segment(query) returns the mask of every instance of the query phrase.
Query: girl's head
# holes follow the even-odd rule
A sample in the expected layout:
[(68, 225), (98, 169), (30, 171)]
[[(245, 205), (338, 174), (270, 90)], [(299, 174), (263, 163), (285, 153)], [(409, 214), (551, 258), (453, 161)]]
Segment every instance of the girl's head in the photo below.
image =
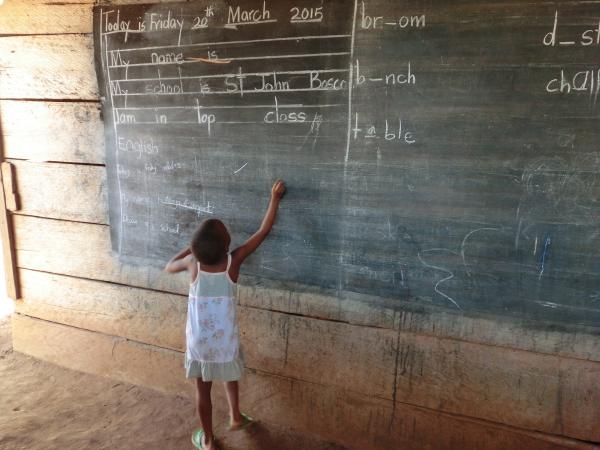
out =
[(228, 231), (224, 224), (219, 219), (207, 219), (201, 223), (197, 230), (193, 234), (191, 242), (191, 250), (193, 254), (199, 262), (205, 265), (214, 265), (219, 263), (227, 255), (231, 239)]

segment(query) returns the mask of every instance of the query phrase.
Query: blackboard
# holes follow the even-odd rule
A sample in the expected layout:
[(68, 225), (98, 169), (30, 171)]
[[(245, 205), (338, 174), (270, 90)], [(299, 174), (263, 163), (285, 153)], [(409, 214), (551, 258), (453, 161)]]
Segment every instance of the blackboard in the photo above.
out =
[(354, 292), (405, 302), (439, 305), (460, 312), (486, 312), (571, 324), (597, 324), (600, 317), (600, 177), (600, 137), (598, 95), (600, 88), (600, 2), (387, 1), (383, 0), (287, 1), (226, 1), (94, 7), (94, 39), (97, 74), (102, 95), (106, 140), (112, 246), (124, 261), (161, 265), (187, 242), (193, 229), (205, 218), (218, 217), (227, 224), (238, 244), (257, 228), (267, 204), (270, 184), (278, 177), (285, 180), (289, 188), (273, 233), (244, 269), (244, 275), (315, 287), (335, 293)]

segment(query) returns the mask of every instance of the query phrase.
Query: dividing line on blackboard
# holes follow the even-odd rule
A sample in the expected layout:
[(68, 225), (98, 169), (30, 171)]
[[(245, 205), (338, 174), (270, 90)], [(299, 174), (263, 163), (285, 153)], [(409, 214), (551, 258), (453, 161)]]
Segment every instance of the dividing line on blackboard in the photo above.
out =
[[(114, 94), (114, 96), (123, 96), (127, 97), (132, 96), (170, 96), (193, 95), (201, 94), (202, 96), (215, 95), (240, 95), (241, 91), (200, 91), (178, 92), (147, 92)], [(340, 89), (326, 88), (290, 88), (288, 89), (273, 89), (265, 91), (266, 90), (244, 90), (243, 94), (269, 94), (281, 92), (304, 92), (313, 91), (317, 92), (326, 91), (344, 92)]]
[[(325, 52), (323, 53), (311, 53), (299, 54), (277, 55), (248, 56), (246, 57), (227, 57), (226, 59), (230, 61), (260, 60), (296, 58), (332, 56), (342, 56), (349, 55), (349, 52)], [(158, 66), (162, 65), (185, 64), (196, 63), (203, 62), (201, 58), (193, 58), (182, 61), (173, 61), (156, 63), (152, 62), (146, 63), (138, 63), (130, 64), (132, 63), (117, 65), (112, 65), (108, 66), (109, 69), (114, 68), (136, 67), (141, 66)]]
[(330, 39), (347, 38), (352, 35), (344, 34), (340, 35), (298, 36), (289, 37), (271, 38), (248, 40), (227, 41), (211, 42), (207, 42), (191, 44), (155, 46), (133, 48), (114, 50), (110, 50), (110, 52), (121, 52), (151, 50), (158, 50), (172, 48), (178, 48), (200, 46), (204, 46), (233, 45), (249, 43), (273, 42), (280, 41), (308, 40), (315, 39)]
[(203, 75), (192, 76), (149, 78), (127, 79), (119, 79), (113, 80), (114, 83), (119, 82), (130, 82), (153, 81), (160, 81), (194, 79), (217, 78), (230, 78), (244, 76), (242, 77), (253, 76), (262, 76), (283, 75), (300, 75), (304, 74), (307, 75), (315, 72), (322, 73), (335, 73), (348, 72), (348, 67), (343, 69), (317, 69), (307, 70), (285, 71), (256, 72), (228, 73), (223, 74)]
[[(137, 107), (115, 108), (116, 113), (123, 110), (130, 111), (135, 111), (167, 109), (197, 110), (198, 106), (178, 106), (166, 107), (157, 106), (153, 107)], [(274, 108), (275, 104), (270, 104), (268, 105), (228, 105), (206, 106), (199, 106), (203, 109), (239, 109), (262, 108)], [(345, 106), (345, 104), (314, 104), (310, 105), (300, 104), (277, 104), (277, 108), (313, 108), (336, 107)]]
[[(356, 32), (356, 24), (358, 4), (358, 0), (354, 0), (354, 4), (352, 18), (352, 24), (350, 38), (349, 78), (348, 89), (347, 114), (348, 114), (347, 123), (347, 138), (344, 158), (343, 179), (343, 192), (346, 193), (347, 183), (347, 174), (350, 146), (352, 120), (351, 122), (352, 110), (353, 74), (354, 68), (353, 64), (355, 36)], [(346, 228), (342, 224), (341, 233), (341, 249), (338, 259), (338, 290), (340, 294), (344, 287), (344, 281), (345, 275), (342, 269), (345, 265), (344, 250), (347, 246)], [(345, 204), (345, 194), (343, 201)]]
[[(196, 126), (200, 123), (196, 120), (194, 121), (171, 121), (163, 123), (155, 121), (136, 122), (119, 124), (117, 125), (124, 125), (128, 127), (139, 125), (192, 125)], [(278, 122), (269, 123), (262, 121), (217, 121), (211, 123), (216, 124), (224, 125), (237, 124), (257, 124), (266, 125), (264, 124), (273, 125), (306, 125), (306, 122)], [(339, 123), (341, 122), (335, 121), (324, 121), (320, 123)], [(305, 135), (299, 136), (292, 135), (288, 137), (305, 137)]]
[[(113, 95), (110, 76), (110, 70), (106, 69), (108, 85), (107, 86), (110, 97), (110, 105), (113, 110), (113, 117), (112, 123), (115, 142), (115, 154), (116, 166), (119, 167), (119, 153), (116, 149), (118, 149), (118, 135), (117, 124), (114, 116), (115, 112), (114, 106)], [(121, 254), (122, 249), (123, 231), (123, 197), (120, 177), (117, 173), (117, 183), (119, 194), (119, 218), (118, 249), (118, 253)], [(99, 20), (101, 53), (101, 59), (106, 58), (106, 66), (109, 66), (108, 45), (108, 38), (102, 30), (102, 24), (103, 20)], [(101, 7), (100, 12), (100, 17), (103, 18), (103, 10)], [(104, 55), (102, 55), (102, 49), (104, 46)], [(105, 70), (105, 66), (103, 61), (103, 70)], [(101, 43), (104, 38), (104, 45)]]
[(346, 149), (344, 159), (345, 166), (349, 159), (351, 132), (352, 122), (351, 118), (352, 114), (352, 103), (353, 81), (353, 73), (354, 69), (353, 64), (353, 60), (355, 40), (356, 28), (357, 6), (358, 0), (354, 0), (354, 6), (352, 28), (350, 39), (350, 53), (349, 72), (348, 95), (348, 110), (347, 133)]

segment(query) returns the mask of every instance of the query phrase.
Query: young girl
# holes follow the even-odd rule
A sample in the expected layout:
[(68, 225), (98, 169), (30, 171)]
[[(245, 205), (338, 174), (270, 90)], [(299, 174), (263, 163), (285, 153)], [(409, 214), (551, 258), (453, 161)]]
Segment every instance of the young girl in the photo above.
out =
[(177, 254), (166, 264), (165, 271), (172, 273), (188, 270), (191, 278), (188, 303), (185, 364), (187, 378), (196, 378), (197, 398), (197, 409), (202, 427), (192, 434), (192, 442), (198, 448), (204, 450), (215, 450), (216, 446), (213, 434), (211, 393), (212, 381), (224, 381), (230, 411), (230, 430), (243, 429), (253, 421), (240, 412), (238, 401), (238, 383), (243, 371), (243, 361), (240, 349), (236, 313), (236, 285), (241, 265), (250, 254), (255, 251), (268, 235), (273, 225), (279, 203), (285, 191), (285, 184), (278, 180), (272, 187), (270, 203), (259, 230), (242, 245), (229, 253), (230, 236), (224, 224), (218, 219), (205, 220), (193, 235), (190, 246)]

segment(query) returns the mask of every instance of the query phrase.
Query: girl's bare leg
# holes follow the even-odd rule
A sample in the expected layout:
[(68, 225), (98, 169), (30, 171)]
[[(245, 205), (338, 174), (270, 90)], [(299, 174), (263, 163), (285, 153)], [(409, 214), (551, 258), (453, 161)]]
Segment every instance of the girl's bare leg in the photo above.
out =
[(243, 419), (240, 413), (239, 404), (239, 390), (238, 381), (224, 382), (229, 407), (230, 421), (230, 425), (233, 426), (239, 425), (243, 423)]
[(209, 448), (212, 448), (212, 442), (214, 438), (212, 422), (212, 409), (211, 394), (212, 382), (204, 382), (201, 378), (197, 378), (196, 381), (197, 407), (197, 412), (199, 416), (201, 425), (205, 435)]

